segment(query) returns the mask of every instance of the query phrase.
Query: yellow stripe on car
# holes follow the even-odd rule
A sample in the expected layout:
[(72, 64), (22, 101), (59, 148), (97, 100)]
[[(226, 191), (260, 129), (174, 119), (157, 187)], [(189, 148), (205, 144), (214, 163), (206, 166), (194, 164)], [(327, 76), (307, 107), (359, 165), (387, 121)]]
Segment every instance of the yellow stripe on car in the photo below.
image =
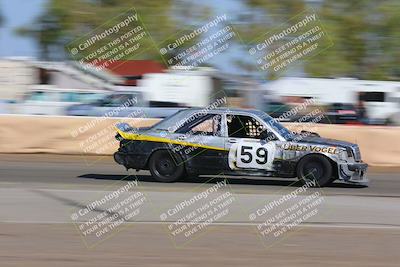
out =
[(184, 141), (180, 141), (166, 138), (147, 135), (145, 135), (134, 133), (125, 132), (116, 127), (117, 132), (125, 139), (130, 140), (142, 141), (157, 142), (174, 144), (178, 145), (195, 147), (209, 149), (215, 150), (228, 151), (228, 150), (218, 147), (203, 145)]

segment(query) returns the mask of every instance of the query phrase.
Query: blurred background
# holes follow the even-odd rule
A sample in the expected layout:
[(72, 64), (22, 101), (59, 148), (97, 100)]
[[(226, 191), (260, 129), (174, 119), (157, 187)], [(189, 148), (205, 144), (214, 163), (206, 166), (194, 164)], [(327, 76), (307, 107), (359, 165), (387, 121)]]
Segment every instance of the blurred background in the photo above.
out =
[[(279, 266), (399, 266), (400, 216), (400, 103), (400, 0), (50, 0), (0, 0), (0, 139), (0, 266), (137, 266), (231, 266), (265, 266), (265, 262)], [(230, 185), (225, 190), (237, 199), (232, 206), (225, 200), (218, 205), (229, 209), (230, 215), (212, 225), (200, 223), (202, 232), (182, 249), (175, 243), (162, 216), (167, 209), (182, 207), (183, 199), (195, 199), (201, 190), (214, 187), (225, 179), (225, 175), (197, 177), (188, 175), (177, 183), (158, 183), (145, 171), (129, 171), (114, 162), (113, 155), (121, 143), (115, 138), (115, 123), (126, 122), (135, 127), (148, 127), (180, 109), (188, 107), (211, 107), (216, 103), (234, 107), (261, 109), (281, 121), (290, 130), (315, 132), (324, 137), (355, 143), (360, 147), (363, 162), (368, 164), (369, 187), (336, 182), (320, 191), (317, 187), (303, 195), (324, 197), (323, 207), (299, 199), (318, 212), (317, 216), (307, 219), (303, 226), (290, 223), (283, 239), (267, 247), (250, 215), (259, 207), (300, 187), (294, 180), (269, 177), (227, 176)], [(75, 211), (86, 210), (100, 214), (119, 214), (117, 210), (92, 205), (135, 179), (141, 186), (129, 192), (143, 192), (151, 206), (141, 207), (140, 217), (130, 219), (129, 225), (113, 228), (98, 246), (89, 248), (77, 224)], [(265, 41), (305, 20), (307, 29), (319, 29), (309, 39), (316, 50), (306, 48), (307, 54), (298, 58), (282, 45), (293, 44), (306, 30), (296, 31), (271, 44)], [(92, 42), (91, 38), (103, 33), (135, 13), (139, 18), (118, 32)], [(201, 222), (188, 212), (182, 219), (191, 225)], [(123, 45), (124, 55), (116, 57), (106, 53)], [(129, 37), (128, 50), (120, 41), (123, 36)], [(288, 66), (278, 59), (290, 59)], [(86, 223), (96, 226), (94, 217)], [(98, 225), (110, 222), (99, 218)], [(270, 63), (274, 67), (262, 68)]]
[[(148, 117), (162, 118), (182, 108), (189, 107), (208, 106), (221, 91), (228, 99), (228, 106), (260, 109), (283, 121), (296, 121), (312, 108), (321, 110), (326, 116), (318, 123), (393, 125), (400, 125), (400, 34), (398, 22), (400, 18), (400, 2), (393, 0), (376, 1), (314, 0), (288, 0), (284, 1), (234, 0), (205, 1), (177, 0), (150, 1), (98, 0), (15, 0), (11, 1), (1, 0), (0, 8), (0, 114), (64, 115), (73, 116), (101, 116), (134, 98), (136, 103), (131, 103), (125, 112), (119, 112), (118, 116), (130, 116), (137, 109), (145, 110)], [(290, 26), (289, 20), (306, 10), (311, 10), (316, 13), (332, 45), (313, 56), (298, 60), (277, 74), (271, 71), (261, 71), (249, 55), (248, 48), (273, 29)], [(73, 57), (67, 48), (69, 44), (103, 26), (109, 21), (132, 7), (136, 9), (150, 37), (140, 42), (145, 49), (139, 53), (115, 60), (105, 68), (99, 69), (81, 62), (78, 57)], [(228, 16), (216, 30), (231, 25), (238, 35), (229, 41), (229, 49), (189, 69), (180, 69), (168, 64), (159, 50), (163, 43), (171, 43), (179, 37), (181, 32), (189, 32), (224, 14)], [(175, 55), (194, 44), (205, 40), (215, 29), (199, 35), (179, 48)], [(311, 103), (309, 108), (290, 116), (281, 115), (304, 103)]]

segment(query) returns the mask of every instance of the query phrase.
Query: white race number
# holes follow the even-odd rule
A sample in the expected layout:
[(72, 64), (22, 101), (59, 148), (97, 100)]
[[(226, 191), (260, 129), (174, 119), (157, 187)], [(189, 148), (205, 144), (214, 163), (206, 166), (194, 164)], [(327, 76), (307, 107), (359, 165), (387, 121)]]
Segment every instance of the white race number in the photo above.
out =
[(238, 144), (236, 152), (236, 166), (240, 168), (268, 169), (272, 169), (272, 163), (274, 156), (275, 148), (275, 144), (269, 143), (263, 145), (257, 142), (243, 142)]

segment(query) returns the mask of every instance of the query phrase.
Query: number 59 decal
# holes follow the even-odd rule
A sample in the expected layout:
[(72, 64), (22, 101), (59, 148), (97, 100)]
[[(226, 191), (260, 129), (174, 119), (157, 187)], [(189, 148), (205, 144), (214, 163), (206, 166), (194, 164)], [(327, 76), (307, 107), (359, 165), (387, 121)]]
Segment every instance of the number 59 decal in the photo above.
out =
[(275, 149), (275, 144), (271, 143), (266, 144), (262, 145), (257, 142), (243, 142), (236, 145), (238, 146), (233, 147), (236, 151), (235, 155), (230, 154), (229, 158), (235, 158), (236, 163), (236, 167), (241, 168), (248, 168), (261, 169), (268, 170), (272, 168), (272, 163), (274, 155)]

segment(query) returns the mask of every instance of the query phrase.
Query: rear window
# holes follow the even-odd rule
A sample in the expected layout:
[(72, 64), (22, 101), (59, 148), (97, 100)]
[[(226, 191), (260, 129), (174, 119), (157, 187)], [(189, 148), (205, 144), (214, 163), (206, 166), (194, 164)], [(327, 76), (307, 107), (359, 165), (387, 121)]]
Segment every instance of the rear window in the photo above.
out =
[(62, 92), (61, 95), (61, 102), (78, 102), (80, 101), (79, 97), (79, 93), (75, 92)]
[(361, 94), (360, 100), (362, 100), (368, 102), (385, 102), (385, 92), (365, 92)]
[(79, 94), (80, 102), (85, 103), (91, 103), (103, 98), (104, 96), (103, 94), (99, 93), (81, 93)]
[(355, 109), (354, 105), (350, 104), (339, 103), (336, 103), (332, 104), (329, 110), (331, 111), (334, 110), (353, 110)]
[(149, 104), (150, 107), (184, 107), (178, 103), (174, 102), (155, 101), (150, 101)]

